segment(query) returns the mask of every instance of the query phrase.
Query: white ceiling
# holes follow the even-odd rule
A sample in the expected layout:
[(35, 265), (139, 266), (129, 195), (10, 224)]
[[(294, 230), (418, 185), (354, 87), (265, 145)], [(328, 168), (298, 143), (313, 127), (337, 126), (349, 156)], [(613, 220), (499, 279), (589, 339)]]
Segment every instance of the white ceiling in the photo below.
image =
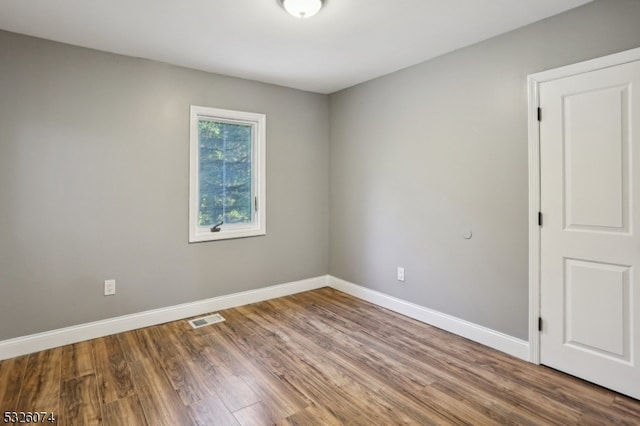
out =
[(111, 52), (156, 60), (192, 68), (322, 93), (331, 93), (517, 28), (592, 1), (588, 0), (326, 0), (324, 8), (314, 17), (302, 20), (288, 15), (277, 0), (0, 0), (0, 29)]

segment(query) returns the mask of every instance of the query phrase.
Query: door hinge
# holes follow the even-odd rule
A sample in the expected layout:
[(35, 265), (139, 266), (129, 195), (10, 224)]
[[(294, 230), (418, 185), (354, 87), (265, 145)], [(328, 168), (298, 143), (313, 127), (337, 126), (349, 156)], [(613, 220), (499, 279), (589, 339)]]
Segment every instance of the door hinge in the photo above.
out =
[(537, 120), (540, 121), (541, 121), (541, 109), (539, 106), (537, 109)]
[(258, 210), (258, 198), (256, 195), (254, 198), (254, 207), (256, 213)]
[(540, 316), (538, 319), (538, 331), (542, 331), (543, 323), (542, 319)]
[(541, 227), (543, 224), (543, 216), (541, 212), (539, 212), (538, 215), (538, 225)]

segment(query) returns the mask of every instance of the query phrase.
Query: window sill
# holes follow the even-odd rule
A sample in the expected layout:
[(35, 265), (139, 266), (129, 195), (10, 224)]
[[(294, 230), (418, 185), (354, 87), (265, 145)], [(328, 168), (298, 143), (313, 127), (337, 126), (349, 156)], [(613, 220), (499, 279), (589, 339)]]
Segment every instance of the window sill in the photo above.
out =
[(263, 229), (245, 229), (241, 230), (222, 230), (218, 232), (203, 231), (190, 234), (189, 243), (195, 243), (211, 241), (246, 238), (266, 235), (266, 231)]

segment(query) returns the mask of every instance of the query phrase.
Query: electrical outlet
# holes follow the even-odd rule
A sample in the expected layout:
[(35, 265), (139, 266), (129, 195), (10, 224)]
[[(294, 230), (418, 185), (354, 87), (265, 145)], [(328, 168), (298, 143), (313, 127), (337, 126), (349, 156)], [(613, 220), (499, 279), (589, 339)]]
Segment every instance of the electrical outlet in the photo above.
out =
[(116, 281), (115, 279), (111, 279), (109, 280), (105, 280), (104, 283), (104, 295), (106, 296), (111, 295), (115, 295), (116, 291)]
[(397, 267), (397, 280), (403, 282), (405, 281), (405, 271), (404, 267)]

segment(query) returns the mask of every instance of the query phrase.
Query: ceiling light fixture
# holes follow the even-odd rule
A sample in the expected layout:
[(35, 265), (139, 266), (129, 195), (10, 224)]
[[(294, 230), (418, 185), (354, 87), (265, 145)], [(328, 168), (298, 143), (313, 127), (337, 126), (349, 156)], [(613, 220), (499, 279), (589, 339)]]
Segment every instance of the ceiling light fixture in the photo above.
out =
[(293, 16), (300, 18), (307, 18), (311, 17), (317, 13), (321, 9), (323, 5), (323, 0), (282, 0), (282, 4), (286, 11)]

